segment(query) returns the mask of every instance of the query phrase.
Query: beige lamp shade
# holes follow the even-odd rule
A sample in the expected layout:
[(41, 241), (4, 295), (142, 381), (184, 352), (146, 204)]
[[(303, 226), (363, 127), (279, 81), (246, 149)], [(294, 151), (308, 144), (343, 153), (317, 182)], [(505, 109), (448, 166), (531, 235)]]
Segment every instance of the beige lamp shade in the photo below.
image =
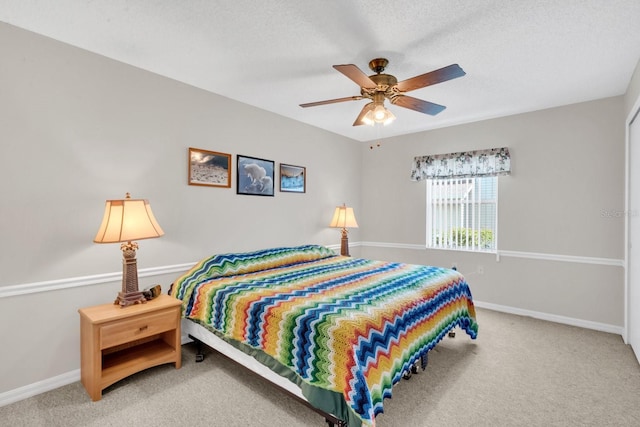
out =
[(329, 226), (335, 228), (359, 228), (354, 214), (353, 208), (343, 205), (335, 208), (334, 214)]
[(122, 200), (107, 200), (104, 213), (103, 219), (98, 232), (94, 240), (95, 243), (106, 243), (129, 242), (135, 240), (161, 237), (164, 233), (155, 218), (151, 209), (148, 201), (144, 199), (131, 199), (128, 192), (127, 197)]

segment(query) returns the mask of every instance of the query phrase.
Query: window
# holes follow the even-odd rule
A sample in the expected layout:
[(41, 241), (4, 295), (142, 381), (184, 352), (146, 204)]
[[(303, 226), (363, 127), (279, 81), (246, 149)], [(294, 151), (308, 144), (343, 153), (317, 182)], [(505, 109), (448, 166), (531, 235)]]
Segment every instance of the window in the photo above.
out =
[(510, 153), (508, 147), (503, 147), (483, 150), (421, 156), (414, 157), (410, 178), (414, 181), (426, 181), (427, 210), (426, 208), (427, 248), (433, 248), (491, 252), (497, 251), (497, 228), (498, 176), (509, 175), (511, 171)]
[(488, 177), (440, 179), (426, 179), (427, 197), (427, 210), (426, 214), (427, 222), (427, 247), (431, 248), (495, 252), (497, 247), (497, 227), (498, 179), (493, 175)]

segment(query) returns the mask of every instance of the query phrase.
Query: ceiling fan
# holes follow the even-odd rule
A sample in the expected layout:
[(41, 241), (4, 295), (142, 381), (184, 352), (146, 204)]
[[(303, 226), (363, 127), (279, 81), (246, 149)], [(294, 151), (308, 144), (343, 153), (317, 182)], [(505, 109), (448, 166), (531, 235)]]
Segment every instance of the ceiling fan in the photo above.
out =
[(460, 77), (466, 74), (462, 68), (457, 64), (452, 65), (398, 82), (395, 76), (383, 73), (389, 61), (384, 58), (377, 58), (369, 61), (369, 68), (377, 74), (368, 76), (354, 64), (334, 65), (333, 67), (360, 86), (360, 95), (302, 104), (299, 105), (304, 108), (328, 104), (365, 99), (371, 100), (363, 108), (353, 124), (355, 126), (366, 124), (371, 125), (378, 123), (387, 124), (395, 119), (394, 115), (384, 107), (384, 100), (388, 99), (392, 104), (430, 115), (436, 115), (447, 107), (409, 96), (404, 93)]

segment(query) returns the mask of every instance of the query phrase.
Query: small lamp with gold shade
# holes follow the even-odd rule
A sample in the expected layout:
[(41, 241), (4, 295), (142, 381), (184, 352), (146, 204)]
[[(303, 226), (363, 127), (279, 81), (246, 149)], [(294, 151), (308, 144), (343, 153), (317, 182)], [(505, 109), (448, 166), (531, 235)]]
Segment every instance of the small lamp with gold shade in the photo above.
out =
[(341, 228), (341, 255), (346, 256), (350, 256), (349, 252), (348, 233), (347, 228), (359, 228), (354, 213), (353, 208), (347, 206), (344, 204), (335, 208), (334, 214), (329, 226), (333, 228)]
[(132, 199), (128, 192), (123, 200), (107, 200), (102, 223), (94, 240), (95, 243), (120, 243), (123, 254), (123, 265), (122, 288), (114, 303), (124, 307), (134, 304), (146, 302), (145, 296), (138, 288), (138, 279), (136, 253), (139, 244), (132, 241), (159, 237), (165, 234), (155, 219), (148, 201), (144, 199)]

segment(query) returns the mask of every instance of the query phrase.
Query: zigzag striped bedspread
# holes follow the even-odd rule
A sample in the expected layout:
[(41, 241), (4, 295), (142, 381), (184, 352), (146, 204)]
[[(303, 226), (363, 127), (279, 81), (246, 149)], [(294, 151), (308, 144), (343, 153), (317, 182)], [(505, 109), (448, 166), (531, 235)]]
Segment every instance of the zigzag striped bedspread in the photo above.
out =
[[(383, 411), (383, 398), (391, 397), (392, 387), (421, 355), (433, 348), (453, 327), (460, 326), (472, 338), (476, 337), (478, 328), (470, 290), (462, 275), (452, 270), (433, 267), (361, 259), (339, 256), (323, 246), (308, 245), (290, 248), (278, 248), (248, 253), (216, 255), (201, 261), (172, 285), (170, 294), (183, 301), (183, 316), (199, 323), (228, 340), (240, 342), (266, 354), (295, 373), (304, 383), (340, 394), (347, 408), (346, 414), (350, 426), (375, 424), (375, 416)], [(323, 408), (317, 396), (306, 396), (312, 405)]]

